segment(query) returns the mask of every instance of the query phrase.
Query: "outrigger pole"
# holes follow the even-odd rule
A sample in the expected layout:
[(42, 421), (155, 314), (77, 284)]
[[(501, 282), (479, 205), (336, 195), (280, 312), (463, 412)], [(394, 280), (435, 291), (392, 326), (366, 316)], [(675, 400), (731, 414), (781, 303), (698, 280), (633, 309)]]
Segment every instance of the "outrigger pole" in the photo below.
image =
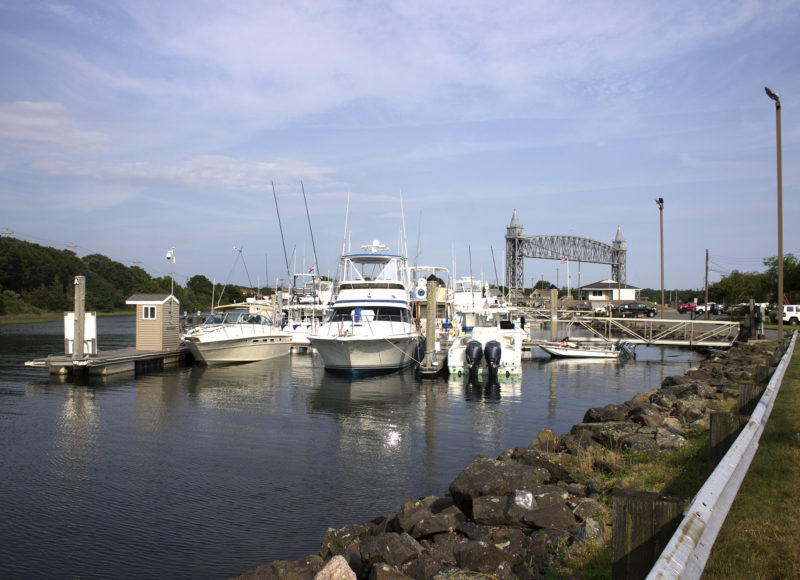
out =
[(316, 249), (315, 244), (310, 218), (306, 196), (304, 188), (303, 182), (301, 179), (301, 187), (303, 195), (305, 206), (312, 244), (314, 255), (315, 272), (314, 278), (318, 277), (319, 273), (319, 268)]
[(278, 219), (282, 242), (287, 272), (287, 276), (291, 279), (291, 274), (289, 268), (288, 257), (286, 251), (285, 241), (283, 232), (282, 228), (282, 224), (279, 212), (276, 193), (275, 191), (274, 182), (271, 182), (273, 191), (273, 196), (275, 201), (276, 211)]

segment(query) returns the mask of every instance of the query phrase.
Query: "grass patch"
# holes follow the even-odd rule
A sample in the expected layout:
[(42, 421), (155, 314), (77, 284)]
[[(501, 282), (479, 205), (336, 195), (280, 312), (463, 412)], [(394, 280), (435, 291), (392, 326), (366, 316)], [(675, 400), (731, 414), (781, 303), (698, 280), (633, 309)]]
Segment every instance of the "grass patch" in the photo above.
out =
[(800, 394), (800, 355), (795, 354), (789, 366), (770, 417), (761, 438), (759, 448), (713, 548), (703, 578), (710, 579), (739, 577), (744, 578), (800, 578), (800, 551), (796, 545), (800, 534), (800, 503), (797, 496), (800, 491)]
[(63, 313), (51, 313), (29, 314), (8, 314), (0, 316), (0, 325), (9, 324), (33, 323), (46, 322), (61, 319), (63, 318)]

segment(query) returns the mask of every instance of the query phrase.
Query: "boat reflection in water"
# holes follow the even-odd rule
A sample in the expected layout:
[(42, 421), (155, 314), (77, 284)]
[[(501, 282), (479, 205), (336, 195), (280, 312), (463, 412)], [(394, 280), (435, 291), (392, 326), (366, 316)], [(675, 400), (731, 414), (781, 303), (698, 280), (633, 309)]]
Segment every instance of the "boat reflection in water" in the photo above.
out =
[(469, 401), (498, 401), (503, 398), (521, 397), (522, 378), (518, 375), (509, 375), (511, 376), (493, 374), (489, 376), (479, 375), (472, 373), (461, 376), (451, 374), (448, 378), (448, 390), (452, 396), (462, 396)]

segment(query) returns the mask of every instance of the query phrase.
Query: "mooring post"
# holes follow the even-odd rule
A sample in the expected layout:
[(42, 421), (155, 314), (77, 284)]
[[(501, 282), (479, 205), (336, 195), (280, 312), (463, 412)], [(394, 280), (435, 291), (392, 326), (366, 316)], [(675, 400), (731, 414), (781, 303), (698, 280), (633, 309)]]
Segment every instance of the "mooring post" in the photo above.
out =
[(557, 341), (558, 323), (558, 293), (557, 289), (551, 289), (550, 293), (551, 326), (550, 339), (553, 342)]
[(426, 315), (426, 350), (424, 366), (430, 368), (433, 366), (435, 342), (436, 338), (436, 295), (438, 287), (437, 281), (435, 276), (432, 273), (427, 280), (426, 293), (427, 298)]
[(612, 569), (612, 580), (635, 580), (646, 577), (682, 520), (684, 510), (689, 503), (687, 499), (660, 495), (655, 493), (621, 489), (614, 493), (613, 504)]
[(85, 281), (86, 279), (84, 275), (79, 274), (74, 277), (74, 328), (73, 337), (72, 360), (79, 360), (84, 358), (85, 313)]

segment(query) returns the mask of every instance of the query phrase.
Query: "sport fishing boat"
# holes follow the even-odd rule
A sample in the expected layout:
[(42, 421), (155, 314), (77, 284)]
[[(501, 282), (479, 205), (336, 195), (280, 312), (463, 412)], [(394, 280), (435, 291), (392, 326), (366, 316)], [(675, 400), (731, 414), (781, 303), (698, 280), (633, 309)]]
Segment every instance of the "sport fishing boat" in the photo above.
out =
[(350, 373), (394, 371), (414, 364), (421, 337), (412, 320), (409, 304), (410, 283), (407, 261), (404, 256), (388, 253), (384, 244), (375, 239), (371, 244), (361, 246), (362, 252), (342, 254), (340, 281), (329, 319), (309, 335), (309, 341), (322, 357), (326, 369)]
[(291, 335), (276, 328), (272, 323), (272, 313), (262, 306), (252, 303), (246, 303), (218, 307), (202, 324), (191, 329), (181, 337), (196, 360), (205, 364), (254, 362), (287, 355), (292, 345)]

